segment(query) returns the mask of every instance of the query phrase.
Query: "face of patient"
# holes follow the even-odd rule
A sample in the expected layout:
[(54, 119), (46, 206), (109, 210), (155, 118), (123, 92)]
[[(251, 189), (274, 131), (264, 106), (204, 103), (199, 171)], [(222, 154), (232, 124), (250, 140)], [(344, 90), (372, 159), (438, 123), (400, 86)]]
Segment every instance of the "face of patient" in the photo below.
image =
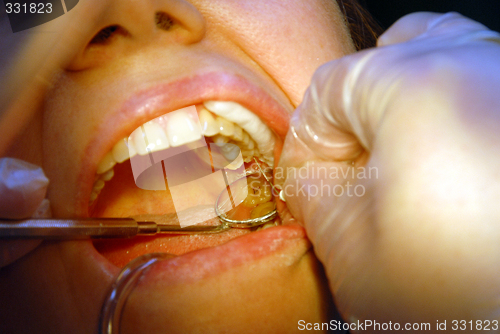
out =
[[(328, 0), (278, 0), (196, 0), (134, 1), (109, 1), (104, 15), (97, 16), (85, 45), (79, 45), (78, 55), (56, 79), (44, 103), (44, 110), (12, 150), (17, 156), (42, 165), (50, 180), (49, 197), (55, 217), (96, 216), (126, 217), (143, 214), (161, 215), (173, 211), (170, 193), (139, 190), (134, 184), (129, 159), (113, 166), (101, 167), (117, 143), (144, 123), (180, 108), (195, 105), (199, 111), (205, 101), (233, 101), (257, 115), (273, 133), (276, 147), (266, 154), (256, 150), (246, 153), (278, 158), (290, 114), (299, 103), (315, 69), (321, 64), (354, 51), (336, 3)], [(274, 333), (295, 331), (299, 320), (310, 322), (328, 321), (332, 304), (325, 279), (302, 228), (283, 219), (282, 225), (251, 233), (237, 231), (214, 236), (194, 237), (173, 236), (93, 243), (89, 241), (46, 242), (34, 252), (1, 271), (2, 301), (1, 324), (16, 332), (95, 332), (102, 303), (112, 281), (122, 266), (138, 255), (154, 252), (164, 252), (177, 255), (147, 275), (139, 288), (142, 294), (131, 302), (126, 322), (131, 332), (190, 332), (199, 327), (214, 332), (228, 331)], [(93, 202), (96, 180), (105, 181), (110, 169), (114, 174)], [(198, 201), (200, 194), (186, 186), (183, 202)], [(188, 137), (180, 125), (170, 126), (168, 136)], [(263, 150), (258, 131), (250, 132), (257, 148)]]

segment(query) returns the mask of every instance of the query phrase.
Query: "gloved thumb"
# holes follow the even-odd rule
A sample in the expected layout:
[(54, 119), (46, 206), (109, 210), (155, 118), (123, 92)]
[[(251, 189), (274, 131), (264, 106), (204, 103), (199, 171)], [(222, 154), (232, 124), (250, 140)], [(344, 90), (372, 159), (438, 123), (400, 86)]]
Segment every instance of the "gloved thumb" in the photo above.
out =
[[(21, 160), (10, 158), (0, 158), (0, 217), (7, 219), (18, 219), (27, 218), (33, 216), (43, 217), (50, 216), (50, 207), (48, 201), (45, 197), (49, 181), (40, 167)], [(29, 252), (40, 244), (41, 240), (6, 240), (0, 242), (0, 268), (15, 261)]]
[[(417, 84), (425, 86), (427, 82), (419, 83), (419, 67), (411, 60), (423, 55), (448, 51), (452, 48), (471, 42), (500, 41), (498, 33), (487, 29), (482, 25), (455, 13), (442, 14), (428, 13), (415, 13), (406, 16), (397, 22), (378, 39), (378, 48), (361, 51), (330, 62), (320, 67), (316, 72), (300, 106), (296, 110), (290, 122), (290, 131), (286, 138), (279, 165), (285, 172), (282, 176), (275, 179), (276, 184), (281, 185), (286, 177), (286, 167), (298, 167), (309, 161), (356, 161), (367, 157), (362, 153), (371, 151), (381, 121), (388, 109), (396, 109), (393, 104), (408, 105), (401, 97), (407, 88), (414, 89)], [(423, 60), (420, 66), (426, 68), (425, 57), (421, 57)], [(394, 44), (410, 41), (402, 46)], [(403, 81), (409, 77), (413, 77), (413, 81)]]
[(442, 14), (426, 12), (418, 12), (406, 16), (395, 23), (383, 34), (378, 38), (377, 43), (378, 47), (406, 42), (414, 38), (427, 38), (431, 36), (438, 37), (444, 35), (449, 37), (453, 35), (460, 36), (464, 36), (466, 40), (489, 40), (498, 42), (498, 33), (487, 29), (488, 28), (478, 22), (469, 19), (457, 13), (453, 12)]

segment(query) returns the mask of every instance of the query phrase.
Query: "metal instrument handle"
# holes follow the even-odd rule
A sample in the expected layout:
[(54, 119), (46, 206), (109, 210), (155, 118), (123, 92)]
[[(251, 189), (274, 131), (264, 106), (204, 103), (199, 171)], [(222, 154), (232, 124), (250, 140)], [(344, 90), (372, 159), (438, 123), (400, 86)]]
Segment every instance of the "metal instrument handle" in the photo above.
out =
[[(80, 239), (97, 238), (132, 237), (138, 234), (140, 229), (138, 224), (134, 219), (126, 218), (96, 218), (91, 219), (36, 219), (14, 220), (0, 220), (0, 238), (3, 239), (27, 238), (32, 239)], [(151, 227), (150, 224), (147, 225), (149, 231)]]
[(131, 218), (91, 218), (89, 219), (35, 219), (13, 220), (0, 220), (0, 239), (43, 239), (66, 240), (97, 238), (127, 238), (139, 235), (154, 235), (158, 233), (165, 234), (206, 234), (219, 233), (225, 231), (230, 228), (227, 224), (222, 224), (215, 226), (194, 226), (182, 227), (174, 225), (164, 225), (149, 221), (137, 221)]

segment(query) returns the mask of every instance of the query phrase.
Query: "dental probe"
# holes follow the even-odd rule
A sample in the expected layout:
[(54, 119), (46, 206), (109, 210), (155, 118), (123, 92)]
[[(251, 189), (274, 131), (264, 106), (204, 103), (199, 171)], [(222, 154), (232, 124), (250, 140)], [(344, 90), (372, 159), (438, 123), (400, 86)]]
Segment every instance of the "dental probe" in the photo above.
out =
[(177, 225), (170, 225), (160, 224), (150, 221), (137, 221), (131, 218), (92, 218), (90, 219), (36, 219), (14, 220), (0, 220), (0, 239), (65, 239), (69, 240), (78, 239), (101, 238), (127, 238), (139, 235), (172, 234), (200, 234), (219, 233), (232, 227), (224, 223), (216, 226), (195, 226), (181, 227)]
[(255, 157), (253, 159), (263, 176), (266, 180), (271, 186), (275, 193), (277, 194), (281, 201), (286, 202), (286, 198), (283, 196), (285, 195), (284, 190), (276, 188), (278, 187), (277, 185), (275, 186), (269, 179), (257, 161)]

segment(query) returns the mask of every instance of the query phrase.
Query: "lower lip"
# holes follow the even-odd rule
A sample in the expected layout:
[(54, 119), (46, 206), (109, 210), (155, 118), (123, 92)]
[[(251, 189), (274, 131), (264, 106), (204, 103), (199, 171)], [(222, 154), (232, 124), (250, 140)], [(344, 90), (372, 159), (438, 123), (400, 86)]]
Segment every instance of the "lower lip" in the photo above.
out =
[(219, 246), (197, 250), (164, 261), (151, 272), (151, 276), (165, 283), (189, 283), (215, 275), (241, 265), (250, 263), (278, 253), (284, 254), (293, 262), (300, 258), (312, 247), (306, 237), (305, 231), (300, 225), (287, 225), (274, 227), (241, 236)]
[(244, 235), (250, 233), (247, 229), (231, 229), (227, 231), (215, 234), (187, 235), (168, 235), (146, 236), (140, 236), (129, 239), (99, 240), (94, 240), (94, 245), (98, 252), (116, 266), (121, 268), (134, 259), (145, 254), (152, 253), (166, 253), (176, 257), (199, 249), (203, 249), (217, 246), (225, 243), (233, 239)]
[[(222, 238), (225, 233), (230, 240), (217, 246), (195, 250), (169, 259), (162, 262), (161, 266), (155, 266), (162, 271), (153, 275), (173, 283), (181, 282), (185, 283), (205, 278), (225, 271), (243, 264), (247, 264), (280, 252), (284, 254), (291, 259), (298, 259), (309, 250), (311, 246), (306, 236), (305, 230), (297, 224), (277, 226), (238, 236), (230, 235), (232, 231), (220, 233)], [(119, 244), (109, 246), (108, 241), (103, 241), (104, 252), (97, 242), (98, 252), (120, 268), (135, 258), (141, 255), (156, 252), (161, 252), (161, 248), (149, 247), (150, 242), (136, 242), (135, 247), (131, 248), (125, 243), (120, 248)], [(215, 236), (205, 236), (210, 238)]]

